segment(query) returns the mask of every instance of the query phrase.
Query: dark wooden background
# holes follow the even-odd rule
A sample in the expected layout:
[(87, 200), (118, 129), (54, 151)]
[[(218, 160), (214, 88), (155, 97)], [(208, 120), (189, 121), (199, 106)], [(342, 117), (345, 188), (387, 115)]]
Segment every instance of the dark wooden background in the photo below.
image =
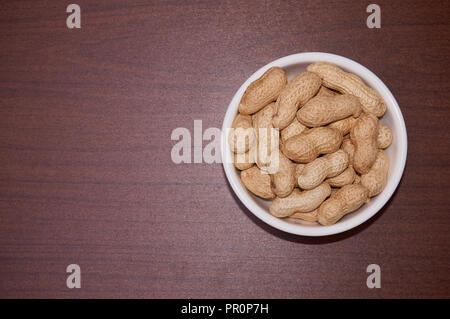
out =
[[(63, 297), (212, 298), (415, 297), (450, 297), (450, 172), (449, 168), (450, 34), (450, 6), (448, 1), (376, 1), (382, 9), (382, 29), (367, 29), (366, 24), (368, 1), (138, 1), (112, 0), (96, 1), (76, 0), (82, 11), (82, 29), (68, 30), (66, 23), (68, 1), (1, 1), (0, 15), (0, 297)], [(193, 130), (193, 120), (203, 119), (203, 127), (221, 127), (226, 108), (236, 90), (256, 69), (279, 57), (305, 51), (331, 52), (354, 59), (371, 69), (387, 84), (399, 102), (408, 127), (409, 148), (406, 171), (397, 192), (380, 214), (360, 227), (343, 234), (317, 239), (287, 235), (260, 222), (241, 204), (228, 185), (221, 164), (174, 164), (171, 160), (171, 131), (179, 126)], [(382, 289), (367, 289), (365, 268), (373, 262), (382, 266)], [(81, 265), (82, 289), (66, 289), (66, 265), (74, 263)]]

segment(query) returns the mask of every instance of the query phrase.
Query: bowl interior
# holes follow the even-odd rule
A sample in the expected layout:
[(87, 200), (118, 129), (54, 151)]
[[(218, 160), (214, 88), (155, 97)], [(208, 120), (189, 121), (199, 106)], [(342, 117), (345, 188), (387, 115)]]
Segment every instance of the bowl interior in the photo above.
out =
[(386, 125), (392, 130), (394, 138), (391, 146), (385, 150), (389, 157), (390, 163), (387, 185), (381, 194), (374, 197), (366, 204), (356, 211), (345, 216), (333, 226), (322, 226), (315, 223), (294, 219), (280, 219), (270, 215), (269, 208), (271, 201), (262, 199), (249, 192), (242, 184), (239, 177), (239, 172), (231, 162), (232, 154), (227, 141), (227, 134), (222, 135), (222, 152), (224, 168), (229, 181), (234, 191), (247, 208), (258, 217), (274, 227), (291, 233), (312, 236), (318, 236), (334, 234), (353, 228), (373, 216), (389, 200), (400, 180), (405, 166), (407, 144), (406, 129), (403, 117), (397, 103), (388, 88), (370, 71), (361, 65), (349, 59), (332, 54), (322, 53), (301, 53), (276, 60), (257, 71), (241, 86), (229, 106), (223, 125), (223, 129), (231, 127), (232, 122), (237, 113), (238, 105), (243, 93), (248, 85), (259, 77), (269, 68), (276, 65), (282, 67), (286, 72), (289, 80), (299, 73), (305, 71), (307, 66), (312, 62), (325, 61), (336, 64), (346, 71), (354, 73), (363, 79), (365, 83), (380, 93), (387, 105), (387, 110), (380, 122)]

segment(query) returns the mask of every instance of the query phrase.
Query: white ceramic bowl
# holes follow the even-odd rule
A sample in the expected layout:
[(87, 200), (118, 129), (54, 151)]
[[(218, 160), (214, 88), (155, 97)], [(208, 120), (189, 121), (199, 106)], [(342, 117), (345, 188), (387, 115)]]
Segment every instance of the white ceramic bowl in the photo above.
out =
[[(376, 214), (386, 203), (394, 192), (400, 181), (404, 170), (407, 154), (407, 135), (405, 123), (399, 107), (394, 97), (385, 84), (372, 72), (357, 62), (344, 57), (332, 54), (316, 52), (309, 52), (290, 55), (276, 60), (262, 67), (246, 80), (235, 94), (228, 108), (223, 122), (221, 143), (222, 151), (222, 159), (225, 172), (231, 187), (242, 202), (253, 214), (266, 223), (278, 229), (289, 233), (307, 236), (321, 236), (330, 235), (346, 231), (360, 225)], [(366, 84), (380, 93), (387, 105), (387, 110), (381, 121), (391, 129), (394, 137), (392, 145), (386, 150), (390, 160), (390, 166), (387, 185), (382, 193), (372, 198), (368, 204), (364, 204), (360, 209), (345, 216), (335, 224), (330, 226), (324, 226), (304, 221), (289, 219), (282, 219), (272, 216), (269, 211), (270, 200), (264, 200), (250, 193), (241, 183), (239, 176), (239, 172), (232, 163), (232, 153), (229, 147), (226, 130), (231, 127), (233, 120), (237, 113), (240, 100), (247, 86), (258, 78), (270, 67), (279, 66), (285, 70), (289, 79), (301, 72), (306, 70), (307, 65), (319, 61), (326, 61), (337, 65), (343, 69), (361, 77)]]

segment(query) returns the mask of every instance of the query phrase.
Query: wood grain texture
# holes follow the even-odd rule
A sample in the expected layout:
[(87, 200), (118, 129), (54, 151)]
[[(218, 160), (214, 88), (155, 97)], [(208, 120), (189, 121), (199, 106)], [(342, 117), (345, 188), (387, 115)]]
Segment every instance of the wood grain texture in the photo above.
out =
[[(450, 37), (449, 1), (377, 1), (382, 10), (382, 29), (369, 29), (365, 26), (367, 1), (127, 1), (123, 0), (77, 1), (82, 10), (82, 29), (66, 29), (65, 1), (3, 1), (0, 7), (0, 259), (0, 297), (122, 298), (214, 298), (415, 297), (450, 297), (450, 172), (449, 165)], [(203, 127), (220, 127), (228, 104), (238, 87), (258, 68), (279, 57), (303, 51), (333, 52), (353, 59), (370, 68), (389, 86), (401, 107), (408, 128), (409, 152), (404, 178), (393, 198), (376, 217), (354, 230), (328, 238), (314, 239), (284, 234), (260, 222), (238, 201), (227, 183), (221, 164), (173, 164), (170, 157), (172, 129), (179, 127), (193, 128), (193, 119), (203, 119)], [(82, 289), (67, 289), (65, 267), (73, 262), (82, 266)], [(366, 288), (366, 266), (374, 262), (382, 267), (382, 289)]]

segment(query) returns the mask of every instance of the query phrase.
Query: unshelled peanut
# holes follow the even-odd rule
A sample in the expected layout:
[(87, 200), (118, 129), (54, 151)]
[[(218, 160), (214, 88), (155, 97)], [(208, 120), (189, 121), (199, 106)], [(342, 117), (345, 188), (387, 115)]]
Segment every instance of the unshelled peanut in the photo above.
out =
[(391, 144), (393, 139), (393, 136), (391, 131), (386, 125), (379, 123), (378, 129), (377, 144), (378, 148), (384, 149), (388, 148)]
[(244, 185), (249, 191), (258, 196), (262, 198), (267, 199), (276, 197), (272, 190), (271, 185), (270, 175), (264, 173), (256, 166), (252, 166), (251, 168), (241, 171), (241, 180)]
[(326, 127), (320, 127), (316, 128), (310, 129), (300, 134), (289, 138), (281, 144), (281, 151), (290, 159), (296, 162), (303, 163), (308, 163), (312, 161), (321, 154), (328, 154), (337, 151), (342, 141), (342, 136), (338, 130)]
[(256, 134), (257, 143), (256, 158), (256, 163), (260, 169), (268, 169), (271, 165), (274, 160), (277, 160), (277, 154), (279, 146), (279, 135), (278, 131), (274, 129), (272, 123), (272, 119), (274, 115), (275, 109), (275, 103), (270, 103), (262, 109), (252, 116), (253, 123), (253, 127)]
[(320, 157), (305, 165), (305, 166), (298, 178), (298, 184), (300, 188), (306, 190), (314, 188), (321, 184), (326, 178), (334, 177), (338, 175), (344, 171), (348, 166), (348, 157), (347, 153), (342, 150), (335, 151), (336, 152)]
[(378, 195), (385, 187), (387, 182), (389, 167), (389, 159), (385, 152), (381, 150), (379, 150), (375, 161), (368, 173), (361, 175), (361, 184), (369, 190), (369, 196), (372, 197)]
[(344, 95), (328, 96), (316, 96), (309, 100), (297, 113), (297, 118), (299, 122), (309, 127), (316, 127), (326, 125), (333, 122), (344, 119), (350, 116), (357, 117), (361, 114), (361, 105), (359, 99), (353, 95), (343, 94)]
[(317, 221), (318, 213), (318, 209), (313, 210), (313, 211), (305, 213), (300, 213), (298, 212), (293, 214), (289, 216), (289, 218), (300, 219), (311, 222), (315, 222)]
[(318, 220), (321, 225), (331, 225), (335, 223), (345, 215), (356, 210), (369, 200), (369, 190), (363, 186), (359, 185), (351, 184), (342, 187), (331, 197), (320, 205), (318, 213)]
[(247, 152), (250, 148), (255, 142), (255, 133), (253, 129), (251, 116), (238, 114), (234, 120), (230, 131), (228, 140), (231, 148), (233, 152), (238, 154)]
[(292, 122), (285, 128), (280, 132), (281, 138), (281, 142), (285, 141), (289, 138), (293, 136), (298, 135), (307, 130), (307, 127), (300, 123), (297, 119), (298, 118), (294, 118)]
[(303, 72), (298, 75), (287, 84), (285, 88), (281, 91), (276, 103), (276, 113), (272, 121), (275, 128), (279, 128), (280, 130), (286, 127), (291, 123), (295, 116), (299, 105), (302, 106), (317, 93), (321, 85), (321, 79), (316, 74), (309, 72)]
[(374, 90), (366, 85), (359, 77), (354, 74), (346, 72), (333, 64), (325, 62), (317, 62), (308, 66), (306, 70), (317, 74), (321, 77), (323, 84), (327, 87), (338, 91), (342, 93), (352, 94), (360, 99), (364, 111), (374, 115), (380, 117), (386, 112), (386, 104), (378, 93)]
[(296, 184), (295, 177), (295, 171), (296, 169), (295, 164), (290, 161), (282, 152), (278, 151), (279, 159), (278, 164), (278, 168), (274, 174), (271, 174), (271, 184), (273, 192), (279, 197), (285, 197), (289, 195), (293, 190)]
[[(390, 129), (386, 126), (380, 123), (379, 123), (378, 127), (377, 146), (380, 149), (385, 149), (391, 145), (392, 141), (392, 133)], [(344, 137), (341, 147), (341, 148), (349, 154), (350, 164), (353, 165), (353, 155), (354, 157), (355, 148), (353, 144), (350, 139), (347, 139)], [(330, 124), (329, 127), (335, 127)], [(340, 122), (339, 120), (338, 122), (332, 123), (334, 124)], [(356, 123), (356, 118), (355, 121)]]
[(346, 118), (332, 123), (328, 125), (328, 127), (336, 129), (340, 131), (343, 136), (344, 136), (349, 133), (354, 124), (356, 123), (357, 119), (352, 116)]
[(265, 72), (261, 77), (249, 85), (243, 95), (238, 108), (240, 113), (243, 114), (249, 115), (257, 112), (271, 102), (276, 100), (282, 89), (286, 86), (287, 78), (284, 70), (278, 67), (272, 67)]
[(326, 182), (313, 189), (301, 192), (300, 190), (296, 189), (288, 196), (283, 198), (277, 197), (272, 201), (271, 205), (269, 210), (271, 214), (277, 217), (287, 217), (295, 213), (305, 213), (310, 212), (317, 208), (330, 194), (331, 190), (330, 186)]
[(245, 170), (253, 166), (255, 162), (256, 148), (256, 146), (253, 146), (248, 152), (240, 154), (234, 153), (234, 166), (239, 170)]
[(356, 171), (361, 174), (367, 173), (375, 161), (378, 149), (377, 143), (378, 129), (378, 120), (375, 116), (365, 113), (359, 117), (359, 118), (351, 130), (350, 134), (350, 138), (355, 148), (353, 159), (353, 166)]
[(337, 176), (326, 179), (326, 182), (332, 187), (341, 187), (353, 183), (355, 178), (356, 174), (352, 166), (350, 166)]

